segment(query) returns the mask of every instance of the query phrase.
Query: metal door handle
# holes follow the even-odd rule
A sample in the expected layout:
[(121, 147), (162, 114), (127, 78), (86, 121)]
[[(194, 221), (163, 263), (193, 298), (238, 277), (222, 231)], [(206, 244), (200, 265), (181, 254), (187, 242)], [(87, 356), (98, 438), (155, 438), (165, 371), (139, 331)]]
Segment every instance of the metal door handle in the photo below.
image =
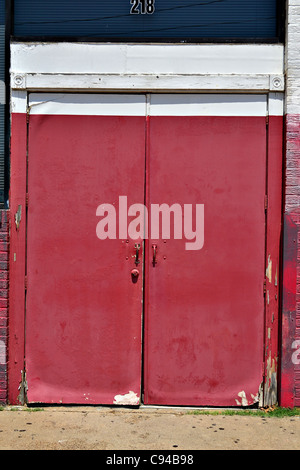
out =
[(154, 268), (157, 263), (156, 259), (157, 251), (157, 245), (152, 245), (153, 253), (153, 264)]
[(137, 267), (139, 263), (140, 264), (139, 256), (140, 244), (135, 244), (136, 253), (135, 256), (135, 263)]

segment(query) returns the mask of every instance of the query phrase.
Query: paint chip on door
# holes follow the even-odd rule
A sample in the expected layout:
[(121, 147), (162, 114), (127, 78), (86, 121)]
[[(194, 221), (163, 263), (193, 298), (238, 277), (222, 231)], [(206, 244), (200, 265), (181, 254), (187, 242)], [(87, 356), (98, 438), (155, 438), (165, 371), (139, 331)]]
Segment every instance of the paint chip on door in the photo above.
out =
[(139, 405), (139, 402), (140, 400), (138, 396), (135, 392), (131, 391), (129, 391), (129, 393), (122, 395), (116, 395), (114, 398), (114, 402), (112, 402), (116, 405)]

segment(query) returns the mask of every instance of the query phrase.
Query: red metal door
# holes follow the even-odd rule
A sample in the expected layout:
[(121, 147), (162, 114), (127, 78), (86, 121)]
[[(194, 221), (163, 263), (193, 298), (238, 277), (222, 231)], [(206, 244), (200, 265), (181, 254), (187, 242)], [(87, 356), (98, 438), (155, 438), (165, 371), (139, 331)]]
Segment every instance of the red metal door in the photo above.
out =
[[(130, 272), (134, 266), (135, 244), (140, 241), (118, 236), (119, 225), (118, 212), (119, 196), (126, 195), (130, 204), (144, 201), (145, 115), (145, 96), (89, 95), (44, 95), (31, 94), (30, 99), (28, 162), (27, 276), (26, 321), (26, 374), (29, 402), (68, 403), (138, 404), (140, 400), (141, 364), (142, 264), (138, 265), (141, 275), (134, 283)], [(110, 204), (110, 210), (116, 209), (116, 233), (114, 238), (113, 218), (109, 228), (111, 237), (101, 241), (95, 233), (100, 213), (104, 214), (103, 204)]]
[[(100, 95), (33, 95), (30, 99), (28, 158), (27, 279), (26, 318), (26, 372), (28, 402), (71, 403), (138, 404), (140, 400), (143, 296), (145, 313), (144, 350), (144, 400), (146, 404), (231, 406), (255, 403), (262, 380), (264, 344), (264, 303), (263, 290), (265, 253), (266, 133), (266, 100), (265, 96), (203, 95), (152, 95), (146, 124), (146, 100), (144, 96)], [(150, 220), (145, 259), (145, 279), (143, 273), (142, 237), (132, 240), (121, 218), (120, 196), (127, 197), (127, 208), (136, 203), (143, 204), (145, 195)], [(171, 216), (168, 233), (153, 234), (152, 209), (162, 205), (181, 211), (181, 233)], [(96, 230), (100, 215), (104, 215), (106, 208), (112, 217), (106, 224), (111, 237), (99, 240)], [(132, 268), (138, 269), (139, 277), (131, 276)], [(136, 252), (136, 244), (142, 245), (140, 251)], [(199, 221), (194, 217), (199, 208)], [(140, 264), (134, 265), (138, 254)]]
[[(145, 375), (145, 404), (234, 406), (256, 403), (263, 378), (264, 324), (264, 298), (263, 293), (265, 246), (266, 137), (266, 98), (262, 96), (199, 95), (171, 96), (157, 95), (152, 98), (148, 123), (148, 206), (150, 211), (158, 204), (166, 203), (170, 208), (175, 202), (185, 218), (184, 205), (190, 204), (193, 210), (193, 229), (199, 235), (196, 247), (187, 249), (186, 243), (191, 241), (184, 236), (175, 240), (171, 229), (170, 239), (161, 234), (149, 240), (146, 258)], [(201, 216), (196, 227), (196, 204), (204, 206), (204, 230)]]

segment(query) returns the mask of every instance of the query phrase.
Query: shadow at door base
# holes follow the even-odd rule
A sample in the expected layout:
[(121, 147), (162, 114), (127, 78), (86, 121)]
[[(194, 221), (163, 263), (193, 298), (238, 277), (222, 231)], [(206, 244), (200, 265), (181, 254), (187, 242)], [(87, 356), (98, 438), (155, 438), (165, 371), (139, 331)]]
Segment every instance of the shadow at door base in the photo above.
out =
[(185, 405), (180, 406), (170, 405), (171, 406), (163, 405), (146, 405), (142, 404), (138, 405), (128, 405), (88, 404), (78, 404), (44, 403), (32, 403), (24, 405), (24, 407), (29, 409), (40, 408), (55, 408), (78, 409), (82, 408), (95, 409), (111, 409), (120, 410), (124, 409), (131, 410), (156, 410), (154, 409), (170, 411), (175, 410), (180, 411), (180, 410), (184, 411), (188, 410), (195, 411), (199, 410), (204, 411), (220, 411), (224, 410), (243, 411), (253, 411), (262, 409), (258, 405), (258, 403), (248, 406), (233, 406), (229, 407), (223, 406), (183, 406)]

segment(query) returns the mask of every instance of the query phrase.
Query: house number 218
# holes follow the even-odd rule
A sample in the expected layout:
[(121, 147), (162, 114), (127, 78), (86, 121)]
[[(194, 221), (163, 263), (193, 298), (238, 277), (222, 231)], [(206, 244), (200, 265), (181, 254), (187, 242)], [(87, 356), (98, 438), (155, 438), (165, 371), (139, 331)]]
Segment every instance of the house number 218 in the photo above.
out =
[(129, 0), (132, 5), (130, 12), (130, 14), (153, 14), (155, 10), (155, 0)]

